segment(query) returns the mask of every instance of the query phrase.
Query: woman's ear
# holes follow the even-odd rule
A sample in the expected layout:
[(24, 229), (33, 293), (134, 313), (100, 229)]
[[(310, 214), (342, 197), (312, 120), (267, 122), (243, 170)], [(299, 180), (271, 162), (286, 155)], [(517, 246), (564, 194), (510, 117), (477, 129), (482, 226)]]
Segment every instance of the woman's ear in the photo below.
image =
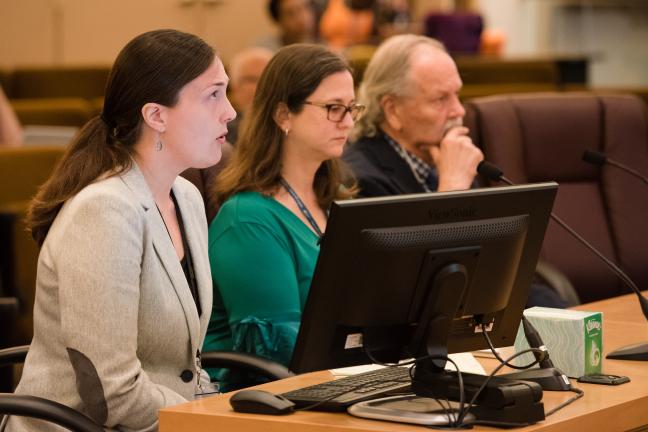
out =
[(380, 103), (384, 116), (384, 120), (391, 129), (398, 131), (402, 130), (401, 113), (400, 105), (397, 99), (392, 95), (385, 95), (381, 98)]
[(285, 103), (280, 102), (275, 110), (273, 117), (279, 128), (284, 131), (291, 129), (291, 115), (290, 111)]
[(164, 133), (166, 129), (165, 107), (161, 105), (154, 103), (147, 103), (142, 107), (141, 112), (144, 122), (150, 127), (160, 133)]

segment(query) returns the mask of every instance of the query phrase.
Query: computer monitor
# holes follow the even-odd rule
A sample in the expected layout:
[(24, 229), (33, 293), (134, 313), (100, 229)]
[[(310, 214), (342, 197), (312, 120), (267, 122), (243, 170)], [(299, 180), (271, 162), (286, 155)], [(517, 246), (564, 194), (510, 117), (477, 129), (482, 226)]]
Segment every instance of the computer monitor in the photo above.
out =
[(526, 301), (558, 185), (552, 182), (538, 184), (341, 201), (333, 203), (302, 319), (290, 367), (296, 373), (370, 363), (366, 349), (378, 360), (388, 362), (431, 354), (438, 355), (488, 348), (481, 332), (484, 323), (495, 347), (513, 345)]

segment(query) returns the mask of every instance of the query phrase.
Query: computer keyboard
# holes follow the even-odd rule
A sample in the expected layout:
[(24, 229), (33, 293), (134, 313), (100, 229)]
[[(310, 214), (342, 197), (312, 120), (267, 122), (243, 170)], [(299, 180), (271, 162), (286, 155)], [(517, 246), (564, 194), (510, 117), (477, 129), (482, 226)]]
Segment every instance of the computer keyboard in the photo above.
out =
[(343, 378), (295, 390), (281, 394), (286, 398), (296, 404), (298, 409), (316, 404), (319, 404), (311, 409), (321, 411), (344, 411), (351, 405), (359, 402), (389, 395), (409, 392), (411, 387), (409, 368), (405, 367), (387, 367), (380, 369)]

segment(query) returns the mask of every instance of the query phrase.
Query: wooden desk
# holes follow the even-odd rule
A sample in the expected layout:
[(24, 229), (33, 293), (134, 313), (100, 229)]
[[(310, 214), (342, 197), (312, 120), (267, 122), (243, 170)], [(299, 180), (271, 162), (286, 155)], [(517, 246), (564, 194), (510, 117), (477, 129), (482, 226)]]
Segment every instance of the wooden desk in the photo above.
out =
[[(356, 418), (343, 413), (301, 412), (285, 416), (270, 416), (234, 413), (228, 403), (230, 394), (224, 394), (160, 410), (160, 432), (237, 431), (287, 432), (374, 431), (421, 431), (426, 429), (415, 426)], [(576, 384), (585, 391), (585, 396), (536, 425), (514, 430), (529, 431), (585, 431), (648, 430), (648, 362), (604, 360), (604, 372), (629, 376), (632, 382), (619, 386), (608, 386), (588, 384)], [(595, 310), (604, 312), (603, 352), (606, 353), (621, 346), (648, 340), (648, 324), (642, 316), (635, 297), (630, 295), (577, 307), (582, 310)], [(327, 370), (302, 375), (258, 386), (272, 392), (279, 393), (329, 380), (333, 377)], [(572, 392), (545, 392), (543, 397), (546, 411), (573, 396)], [(494, 361), (484, 361), (487, 370), (495, 365)], [(476, 427), (475, 430), (492, 430), (492, 428)]]

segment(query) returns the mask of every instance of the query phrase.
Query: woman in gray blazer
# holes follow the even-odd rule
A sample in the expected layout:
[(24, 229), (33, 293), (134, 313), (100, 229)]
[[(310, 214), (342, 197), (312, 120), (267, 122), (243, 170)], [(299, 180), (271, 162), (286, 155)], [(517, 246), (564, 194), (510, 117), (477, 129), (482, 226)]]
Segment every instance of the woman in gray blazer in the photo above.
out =
[[(236, 115), (225, 95), (228, 78), (213, 49), (197, 37), (169, 29), (142, 34), (128, 43), (118, 56), (109, 77), (102, 114), (85, 125), (50, 178), (35, 197), (28, 217), (34, 238), (40, 244), (34, 317), (34, 336), (16, 393), (46, 397), (81, 411), (109, 429), (129, 431), (156, 430), (159, 408), (190, 400), (209, 383), (200, 367), (200, 351), (211, 312), (212, 288), (207, 251), (207, 225), (201, 196), (195, 187), (177, 175), (189, 167), (204, 168), (218, 162), (229, 123)], [(12, 417), (6, 430), (59, 430), (43, 422)]]

